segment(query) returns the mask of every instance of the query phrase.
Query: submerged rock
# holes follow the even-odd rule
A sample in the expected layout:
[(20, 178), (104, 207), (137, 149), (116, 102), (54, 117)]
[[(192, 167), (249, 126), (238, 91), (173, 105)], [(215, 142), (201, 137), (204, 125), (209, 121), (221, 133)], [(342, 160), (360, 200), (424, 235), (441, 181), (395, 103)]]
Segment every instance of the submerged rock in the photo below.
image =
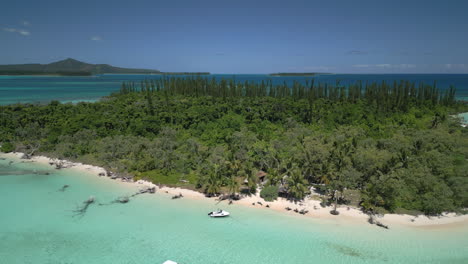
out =
[(70, 186), (68, 185), (64, 185), (63, 187), (58, 190), (62, 192), (63, 192)]
[(171, 198), (174, 199), (178, 199), (183, 197), (184, 196), (180, 193), (177, 195), (175, 195)]

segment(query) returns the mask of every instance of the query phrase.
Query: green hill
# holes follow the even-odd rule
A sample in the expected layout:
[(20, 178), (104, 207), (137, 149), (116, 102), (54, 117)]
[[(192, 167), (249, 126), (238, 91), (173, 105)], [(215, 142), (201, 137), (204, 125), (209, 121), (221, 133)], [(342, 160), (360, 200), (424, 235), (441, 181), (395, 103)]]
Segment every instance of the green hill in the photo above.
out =
[(48, 64), (26, 64), (4, 65), (0, 65), (0, 75), (3, 74), (51, 74), (74, 75), (105, 74), (103, 73), (116, 74), (136, 74), (140, 73), (145, 74), (154, 73), (158, 73), (161, 71), (146, 69), (136, 69), (115, 67), (107, 64), (90, 64), (70, 58)]

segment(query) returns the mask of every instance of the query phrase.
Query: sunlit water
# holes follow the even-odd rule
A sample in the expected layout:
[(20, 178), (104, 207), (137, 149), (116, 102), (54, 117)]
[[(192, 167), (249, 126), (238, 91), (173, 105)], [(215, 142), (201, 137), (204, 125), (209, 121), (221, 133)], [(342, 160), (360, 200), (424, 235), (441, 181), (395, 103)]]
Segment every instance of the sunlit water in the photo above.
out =
[[(170, 196), (160, 193), (138, 195), (126, 204), (98, 205), (107, 203), (118, 197), (136, 192), (138, 187), (126, 185), (71, 169), (55, 170), (48, 166), (34, 163), (20, 163), (20, 159), (9, 165), (10, 160), (0, 160), (0, 263), (119, 263), (158, 264), (170, 259), (183, 264), (220, 263), (422, 263), (468, 263), (468, 231), (466, 227), (428, 230), (414, 228), (396, 227), (386, 230), (363, 223), (346, 223), (330, 220), (317, 220), (297, 215), (289, 215), (263, 208), (250, 208), (234, 205), (223, 207), (231, 212), (232, 217), (220, 219), (210, 219), (206, 213), (219, 207), (213, 201), (184, 199), (172, 200)], [(96, 204), (92, 204), (83, 216), (76, 216), (73, 211), (92, 195), (96, 197)], [(62, 192), (60, 188), (66, 184), (70, 186)]]
[[(86, 76), (82, 77), (70, 76), (63, 77), (57, 76), (0, 76), (0, 105), (19, 103), (45, 103), (55, 100), (74, 103), (82, 101), (89, 102), (95, 101), (101, 98), (119, 90), (123, 81), (128, 82), (135, 82), (138, 88), (140, 80), (167, 78), (171, 76), (151, 75), (100, 75), (96, 76)], [(306, 80), (315, 80), (315, 84), (320, 83), (336, 84), (338, 80), (341, 85), (345, 85), (353, 84), (359, 81), (372, 83), (385, 81), (392, 86), (395, 81), (407, 80), (418, 84), (420, 83), (433, 84), (436, 80), (438, 89), (444, 90), (452, 85), (457, 88), (456, 98), (461, 99), (468, 100), (468, 74), (349, 74), (321, 75), (314, 77), (273, 77), (263, 74), (213, 74), (215, 75), (203, 76), (208, 78), (225, 79), (235, 78), (237, 82), (259, 82), (270, 79), (274, 85), (283, 85), (284, 82), (291, 86), (294, 81), (305, 83)]]

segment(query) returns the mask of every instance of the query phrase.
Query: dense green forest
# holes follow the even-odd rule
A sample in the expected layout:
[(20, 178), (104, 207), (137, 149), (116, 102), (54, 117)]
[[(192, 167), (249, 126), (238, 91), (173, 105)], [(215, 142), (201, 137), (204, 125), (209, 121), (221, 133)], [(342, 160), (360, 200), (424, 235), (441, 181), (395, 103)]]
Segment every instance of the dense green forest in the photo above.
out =
[[(256, 192), (258, 186), (275, 186), (267, 189), (270, 197), (272, 190), (291, 199), (301, 200), (310, 194), (310, 186), (327, 195), (324, 203), (335, 202), (357, 205), (369, 212), (422, 212), (433, 216), (447, 210), (462, 212), (468, 205), (468, 132), (451, 114), (468, 110), (466, 103), (455, 101), (455, 89), (451, 88), (442, 93), (433, 85), (416, 84), (404, 81), (397, 83), (357, 83), (349, 87), (308, 82), (304, 85), (298, 83), (273, 86), (270, 80), (254, 83), (194, 77), (142, 81), (141, 83), (123, 83), (120, 91), (95, 103), (62, 104), (56, 101), (46, 105), (18, 105), (0, 106), (0, 141), (3, 151), (22, 151), (30, 154), (37, 153), (99, 165), (120, 173), (150, 180), (156, 183), (181, 186), (198, 190), (210, 195)], [(259, 178), (259, 171), (266, 172), (265, 177)]]

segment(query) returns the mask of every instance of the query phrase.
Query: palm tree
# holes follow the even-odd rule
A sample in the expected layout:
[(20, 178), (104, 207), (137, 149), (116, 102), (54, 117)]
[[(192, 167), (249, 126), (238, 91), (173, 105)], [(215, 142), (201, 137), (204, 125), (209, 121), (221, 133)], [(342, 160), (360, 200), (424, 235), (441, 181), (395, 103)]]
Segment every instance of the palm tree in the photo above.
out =
[(257, 184), (258, 179), (255, 173), (254, 174), (253, 165), (249, 162), (247, 163), (246, 164), (244, 170), (246, 176), (247, 184), (247, 185), (249, 189), (249, 193), (254, 193), (256, 192)]
[(220, 191), (221, 186), (221, 182), (219, 178), (219, 174), (218, 171), (219, 165), (215, 164), (214, 166), (213, 164), (213, 169), (210, 173), (205, 185), (205, 193), (209, 196), (213, 196), (219, 193)]
[(302, 174), (299, 170), (300, 169), (295, 169), (291, 170), (291, 173), (288, 179), (288, 191), (289, 193), (294, 199), (301, 200), (305, 197), (308, 191), (307, 184), (307, 182)]
[(269, 169), (267, 174), (266, 176), (268, 181), (268, 185), (273, 186), (278, 186), (281, 182), (281, 178), (277, 169)]
[(343, 171), (350, 163), (350, 157), (353, 151), (353, 147), (351, 143), (349, 142), (341, 143), (335, 142), (336, 150), (332, 152), (331, 161), (333, 168), (329, 171), (330, 175), (330, 181), (329, 185), (332, 191), (332, 197), (334, 201), (334, 209), (330, 213), (334, 215), (338, 215), (340, 213), (337, 211), (338, 195), (338, 191), (343, 197), (343, 193), (347, 183), (346, 179), (343, 175)]
[(239, 183), (235, 177), (236, 176), (232, 176), (229, 178), (228, 185), (228, 190), (230, 195), (230, 199), (235, 196), (235, 194), (239, 192), (240, 188), (240, 184)]

